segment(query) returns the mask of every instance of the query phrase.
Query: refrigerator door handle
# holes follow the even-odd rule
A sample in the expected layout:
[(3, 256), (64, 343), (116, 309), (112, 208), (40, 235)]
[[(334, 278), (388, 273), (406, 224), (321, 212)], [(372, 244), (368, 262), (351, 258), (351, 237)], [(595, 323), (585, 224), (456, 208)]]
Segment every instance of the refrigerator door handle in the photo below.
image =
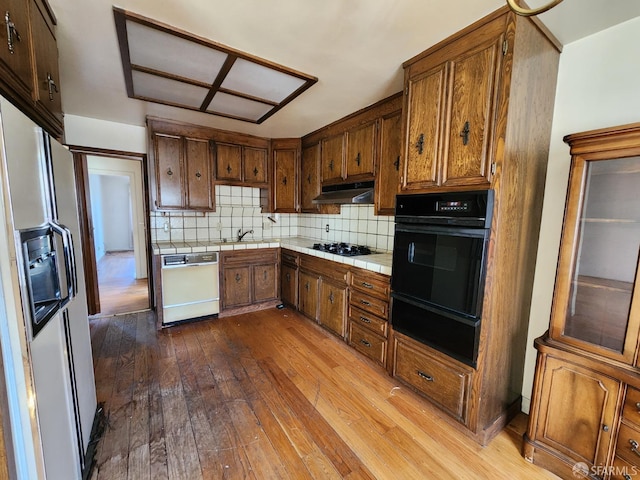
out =
[(62, 303), (61, 307), (67, 304), (75, 295), (77, 291), (76, 283), (77, 284), (75, 268), (73, 256), (73, 245), (71, 235), (68, 229), (63, 225), (51, 222), (50, 225), (55, 234), (59, 235), (62, 241), (63, 249), (63, 255), (65, 272), (66, 290), (62, 299)]

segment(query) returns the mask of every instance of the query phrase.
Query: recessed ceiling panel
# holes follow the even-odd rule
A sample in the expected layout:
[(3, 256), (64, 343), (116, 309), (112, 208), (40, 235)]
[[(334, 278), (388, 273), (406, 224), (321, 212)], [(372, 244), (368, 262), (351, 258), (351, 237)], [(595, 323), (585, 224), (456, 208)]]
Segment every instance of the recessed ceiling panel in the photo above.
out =
[(243, 118), (255, 122), (268, 113), (273, 107), (272, 105), (263, 103), (224, 93), (216, 93), (206, 112), (237, 118)]
[(127, 21), (127, 27), (130, 58), (131, 64), (210, 84), (216, 78), (226, 59), (227, 54), (174, 35), (169, 35), (159, 30), (131, 21)]
[(182, 105), (191, 109), (199, 109), (203, 101), (208, 93), (207, 89), (182, 82), (133, 70), (132, 74), (133, 82), (134, 98), (152, 99), (160, 103), (166, 103), (174, 105)]
[(243, 92), (254, 97), (258, 97), (275, 102), (281, 102), (293, 92), (305, 84), (305, 80), (301, 78), (269, 68), (259, 64), (242, 59), (238, 59), (230, 70), (222, 84), (223, 88), (239, 92)]
[(127, 92), (129, 97), (191, 109), (197, 109), (203, 112), (230, 117), (254, 123), (261, 123), (316, 82), (317, 78), (231, 48), (119, 8), (113, 7)]

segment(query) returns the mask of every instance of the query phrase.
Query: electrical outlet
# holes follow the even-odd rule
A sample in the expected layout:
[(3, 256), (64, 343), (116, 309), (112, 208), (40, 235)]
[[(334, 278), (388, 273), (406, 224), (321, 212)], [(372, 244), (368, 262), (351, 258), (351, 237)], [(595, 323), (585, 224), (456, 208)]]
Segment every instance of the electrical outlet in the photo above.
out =
[(169, 221), (165, 221), (163, 225), (163, 228), (164, 232), (169, 232), (170, 228), (170, 224)]
[(325, 230), (328, 234), (330, 230), (329, 224), (326, 224), (325, 226)]
[(263, 230), (270, 230), (272, 227), (272, 222), (270, 220), (266, 220), (264, 221), (263, 222)]

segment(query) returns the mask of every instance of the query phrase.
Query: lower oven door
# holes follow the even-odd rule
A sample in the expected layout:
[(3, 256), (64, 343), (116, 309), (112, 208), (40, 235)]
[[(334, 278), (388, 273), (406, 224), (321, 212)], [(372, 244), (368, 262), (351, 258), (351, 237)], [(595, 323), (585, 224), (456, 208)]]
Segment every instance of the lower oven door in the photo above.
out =
[(485, 271), (485, 254), (488, 243), (490, 229), (397, 224), (395, 230), (391, 287), (393, 291), (405, 297), (466, 316), (479, 318), (481, 314)]
[(423, 303), (392, 293), (392, 299), (391, 321), (394, 331), (399, 332), (442, 352), (472, 367), (476, 367), (480, 329), (480, 319), (467, 318), (453, 314), (449, 312), (435, 308)]

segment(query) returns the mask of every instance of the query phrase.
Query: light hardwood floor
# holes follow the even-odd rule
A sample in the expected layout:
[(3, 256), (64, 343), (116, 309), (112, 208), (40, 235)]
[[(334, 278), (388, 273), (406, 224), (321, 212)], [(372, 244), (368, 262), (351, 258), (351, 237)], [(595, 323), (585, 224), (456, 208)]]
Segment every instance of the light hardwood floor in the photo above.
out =
[(132, 250), (123, 252), (107, 252), (98, 263), (98, 276), (101, 316), (135, 312), (149, 308), (149, 300), (147, 279), (135, 279), (135, 261)]
[(526, 462), (519, 453), (527, 418), (522, 414), (484, 448), (446, 425), (424, 399), (413, 393), (338, 339), (290, 309), (264, 311), (180, 325), (156, 333), (153, 312), (92, 319), (91, 326), (98, 399), (105, 404), (109, 424), (99, 445), (92, 480), (159, 479), (398, 479), (557, 479), (554, 475)]

